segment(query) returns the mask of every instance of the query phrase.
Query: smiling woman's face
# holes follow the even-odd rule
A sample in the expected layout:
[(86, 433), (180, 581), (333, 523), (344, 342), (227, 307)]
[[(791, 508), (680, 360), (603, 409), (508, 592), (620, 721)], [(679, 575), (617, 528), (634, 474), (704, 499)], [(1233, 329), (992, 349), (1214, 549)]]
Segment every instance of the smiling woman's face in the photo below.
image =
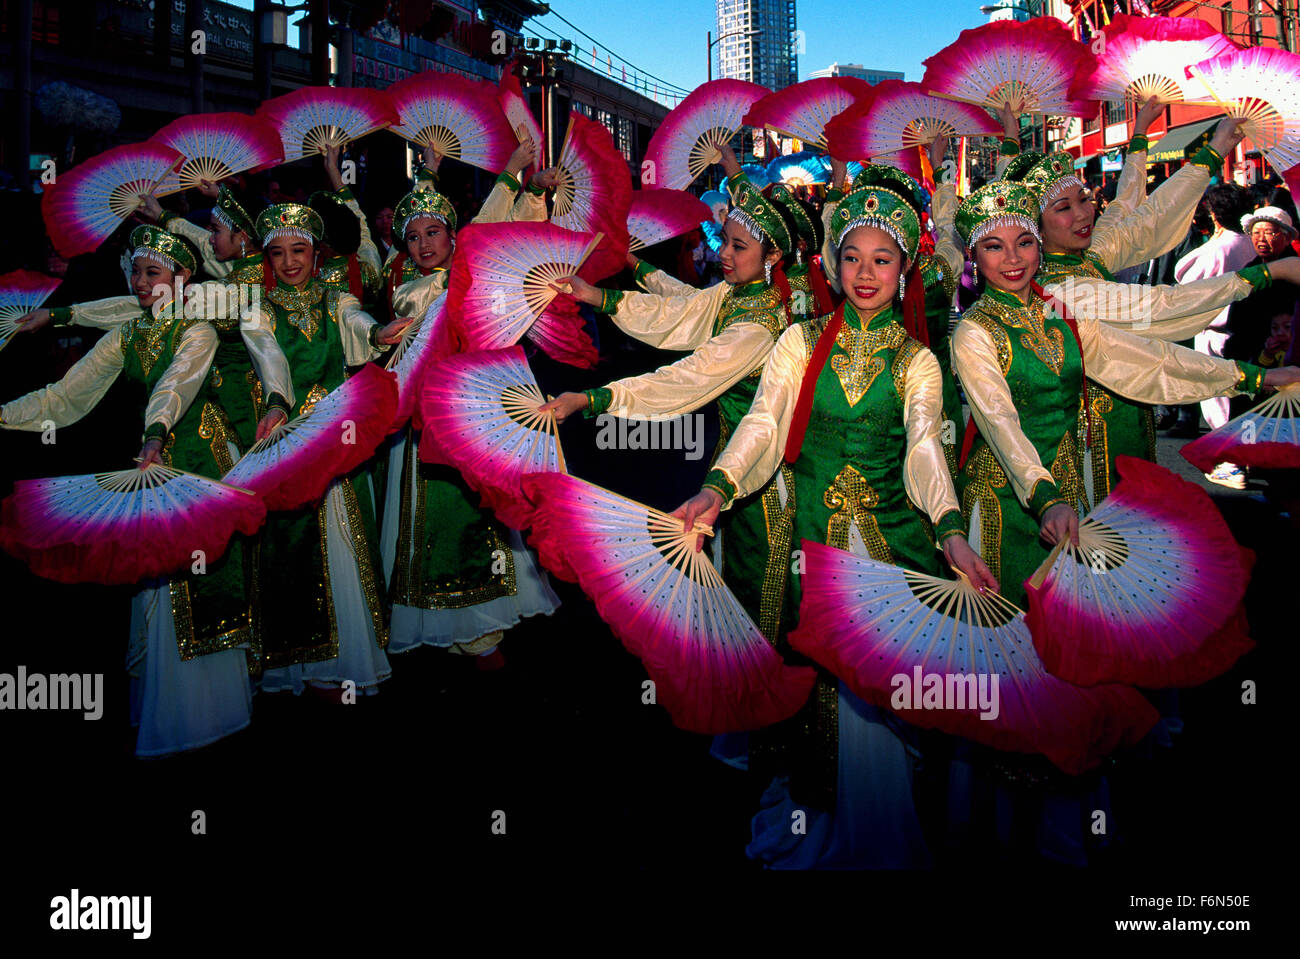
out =
[(719, 255), (724, 280), (729, 284), (742, 285), (763, 279), (765, 258), (761, 242), (753, 237), (747, 230), (734, 220), (728, 219), (723, 228), (723, 243)]
[(1042, 212), (1040, 219), (1044, 249), (1052, 253), (1078, 254), (1088, 249), (1091, 243), (1093, 226), (1096, 216), (1096, 207), (1089, 192), (1084, 187), (1070, 187), (1055, 197)]
[(290, 236), (280, 236), (271, 241), (266, 247), (264, 252), (277, 279), (290, 286), (301, 287), (311, 278), (314, 252), (310, 243), (298, 237)]
[(1025, 292), (1032, 284), (1040, 262), (1039, 242), (1033, 233), (1017, 225), (1008, 225), (995, 229), (978, 242), (974, 250), (974, 260), (980, 276), (990, 285), (1023, 298)]
[(852, 230), (843, 239), (840, 249), (840, 279), (846, 296), (861, 315), (870, 314), (889, 304), (896, 295), (907, 262), (895, 240), (888, 234), (875, 227), (861, 226)]
[(403, 239), (406, 244), (408, 256), (422, 269), (427, 271), (445, 265), (451, 254), (452, 248), (452, 235), (444, 222), (430, 217), (421, 217), (408, 221)]
[[(137, 256), (132, 259), (131, 287), (141, 307), (149, 307), (165, 295), (169, 299), (174, 297), (175, 273), (152, 259), (142, 256)], [(182, 278), (189, 275), (182, 271)]]

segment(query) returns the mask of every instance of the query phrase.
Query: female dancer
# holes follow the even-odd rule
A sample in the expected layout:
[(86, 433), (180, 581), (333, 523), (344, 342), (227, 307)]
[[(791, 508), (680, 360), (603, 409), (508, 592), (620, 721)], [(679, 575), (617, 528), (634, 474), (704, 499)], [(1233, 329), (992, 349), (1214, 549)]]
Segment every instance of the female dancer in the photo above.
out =
[[(308, 685), (319, 690), (338, 689), (346, 680), (369, 692), (391, 673), (382, 648), (387, 640), (382, 584), (379, 580), (372, 493), (367, 481), (344, 477), (333, 482), (320, 507), (269, 516), (261, 543), (261, 590), (269, 600), (264, 615), (265, 670), (262, 690), (300, 692)], [(292, 370), (296, 415), (302, 415), (344, 381), (346, 366), (367, 363), (399, 339), (406, 323), (400, 320), (382, 328), (365, 312), (355, 297), (327, 287), (314, 276), (323, 227), (319, 216), (308, 207), (290, 203), (267, 207), (254, 223), (277, 285), (263, 296), (274, 316), (274, 332)]]
[[(769, 277), (793, 245), (793, 233), (781, 210), (742, 177), (736, 183), (735, 203), (726, 221), (721, 259), (725, 283), (682, 296), (597, 289), (576, 277), (568, 278), (574, 298), (608, 314), (623, 331), (659, 349), (694, 351), (689, 356), (653, 372), (620, 380), (584, 393), (566, 392), (540, 408), (554, 411), (559, 422), (577, 412), (661, 420), (689, 412), (717, 399), (721, 426), (720, 448), (751, 404), (763, 365), (788, 322), (785, 304)], [(723, 577), (767, 637), (774, 640), (778, 634), (781, 611), (779, 600), (789, 567), (793, 510), (793, 484), (788, 469), (757, 490), (729, 517), (720, 564)], [(769, 537), (769, 526), (782, 532)]]
[[(399, 652), (424, 644), (474, 656), (476, 665), (484, 669), (499, 667), (505, 661), (498, 648), (506, 630), (525, 616), (553, 613), (560, 603), (518, 534), (496, 521), (453, 468), (420, 463), (416, 433), (407, 429), (390, 447), (381, 545), (384, 573), (393, 606), (389, 652)], [(386, 271), (392, 316), (422, 319), (433, 302), (446, 291), (448, 264), (454, 247), (457, 218), (451, 202), (434, 190), (433, 174), (442, 158), (426, 147), (424, 169), (419, 172), (416, 189), (401, 199), (394, 212), (395, 253)], [(516, 200), (519, 184), (515, 177), (533, 157), (535, 147), (530, 137), (521, 142), (474, 222), (485, 223), (504, 220), (539, 221), (546, 220), (545, 191), (556, 183), (555, 169), (535, 172), (524, 195)]]
[[(0, 427), (40, 431), (47, 421), (63, 427), (85, 417), (121, 375), (137, 386), (145, 431), (139, 466), (161, 464), (219, 479), (239, 454), (210, 372), (221, 339), (205, 320), (185, 316), (181, 300), (172, 297), (197, 270), (197, 253), (179, 237), (149, 225), (132, 231), (132, 283), (137, 305), (134, 317), (112, 326), (86, 355), (58, 382), (2, 406)], [(251, 715), (250, 669), (255, 665), (258, 640), (250, 570), (242, 543), (234, 542), (223, 557), (209, 562), (203, 575), (180, 574), (147, 586), (134, 597), (127, 667), (132, 676), (131, 721), (139, 726), (136, 755), (155, 756), (205, 745), (247, 726)], [(276, 421), (263, 422), (264, 433)], [(277, 388), (289, 394), (287, 382)]]
[[(1057, 300), (1073, 318), (1063, 320), (1061, 307), (1051, 307), (1033, 280), (1040, 262), (1039, 199), (1026, 185), (996, 180), (962, 200), (955, 224), (987, 286), (984, 293), (963, 317), (953, 334), (953, 365), (971, 406), (973, 424), (978, 427), (960, 476), (965, 514), (984, 560), (1003, 584), (1002, 595), (1024, 607), (1023, 581), (1045, 560), (1049, 545), (1068, 535), (1076, 544), (1079, 514), (1089, 508), (1082, 475), (1084, 450), (1090, 433), (1096, 438), (1096, 417), (1082, 401), (1084, 376), (1132, 400), (1173, 404), (1284, 385), (1300, 376), (1295, 367), (1265, 372), (1256, 366), (1213, 358), (1097, 322), (1091, 299), (1062, 289)], [(1292, 280), (1300, 271), (1300, 262), (1240, 271), (1236, 276), (1258, 289), (1274, 278)]]
[[(836, 210), (829, 230), (847, 300), (830, 316), (797, 324), (782, 335), (766, 364), (756, 397), (698, 494), (675, 512), (687, 523), (716, 521), (720, 511), (767, 482), (783, 461), (792, 464), (795, 502), (794, 535), (933, 575), (940, 573), (935, 537), (949, 565), (964, 572), (979, 588), (997, 589), (996, 581), (966, 541), (959, 505), (939, 439), (943, 416), (941, 371), (933, 355), (905, 330), (900, 297), (904, 278), (915, 265), (924, 209), (917, 185), (898, 170), (871, 166)], [(789, 826), (796, 807), (787, 778), (778, 777), (765, 793), (748, 854), (779, 868), (851, 866), (900, 867), (923, 865), (927, 857), (911, 793), (911, 766), (903, 739), (906, 726), (836, 684), (833, 677), (821, 677), (806, 713), (786, 725), (785, 770), (818, 774), (823, 781), (795, 783), (809, 806), (807, 835), (795, 835)], [(799, 583), (797, 576), (786, 590), (784, 629), (797, 618)], [(808, 762), (811, 753), (821, 759), (820, 768)], [(806, 398), (803, 384), (816, 384)]]

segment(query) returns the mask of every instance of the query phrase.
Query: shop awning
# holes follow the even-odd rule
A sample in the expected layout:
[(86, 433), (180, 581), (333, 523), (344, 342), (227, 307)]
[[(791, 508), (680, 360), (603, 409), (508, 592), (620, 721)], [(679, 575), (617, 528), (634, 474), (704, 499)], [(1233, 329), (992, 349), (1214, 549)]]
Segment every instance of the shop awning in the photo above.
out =
[(1088, 164), (1090, 162), (1100, 154), (1093, 154), (1087, 156), (1081, 157), (1074, 160), (1073, 167), (1076, 171), (1085, 168)]
[(1214, 128), (1222, 118), (1216, 118), (1175, 128), (1166, 134), (1149, 149), (1147, 160), (1148, 164), (1180, 161), (1188, 156), (1188, 148), (1198, 141), (1201, 136)]

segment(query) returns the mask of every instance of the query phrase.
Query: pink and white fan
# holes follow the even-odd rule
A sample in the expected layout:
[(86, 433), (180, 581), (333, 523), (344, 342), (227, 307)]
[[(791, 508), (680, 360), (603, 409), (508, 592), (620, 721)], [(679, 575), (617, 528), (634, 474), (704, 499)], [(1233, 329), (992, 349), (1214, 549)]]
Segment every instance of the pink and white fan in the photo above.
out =
[(756, 101), (743, 120), (743, 125), (775, 131), (785, 137), (798, 139), (806, 146), (827, 150), (825, 127), (830, 120), (857, 104), (869, 102), (873, 95), (873, 87), (864, 80), (851, 77), (827, 77), (809, 79), (769, 94)]
[[(520, 346), (503, 349), (471, 352), (449, 357), (435, 365), (424, 379), (420, 403), (424, 428), (421, 441), (421, 459), (454, 466), (504, 523), (519, 530), (531, 525), (533, 508), (523, 493), (522, 480), (526, 474), (567, 473), (554, 414), (537, 412), (546, 399), (538, 387)], [(431, 434), (437, 437), (438, 450), (426, 458), (424, 438)]]
[(729, 142), (744, 125), (744, 118), (757, 100), (771, 92), (767, 88), (745, 81), (722, 78), (700, 85), (664, 118), (650, 140), (643, 165), (642, 188), (686, 189), (711, 165), (721, 160), (718, 146)]
[(425, 71), (394, 84), (386, 90), (400, 118), (391, 130), (404, 138), (422, 146), (429, 145), (441, 156), (453, 158), (493, 173), (503, 171), (519, 141), (499, 102), (497, 89), (485, 81), (471, 80), (454, 74)]
[(610, 247), (601, 234), (576, 233), (548, 222), (470, 224), (459, 231), (448, 287), (448, 309), (459, 337), (470, 349), (498, 349), (515, 344), (526, 334), (555, 359), (579, 365), (594, 365), (596, 352), (573, 300), (554, 302), (561, 292), (552, 286), (566, 276), (577, 275), (593, 283), (622, 269), (626, 251)]
[(918, 147), (926, 147), (942, 137), (997, 136), (1002, 132), (1001, 125), (983, 109), (972, 105), (925, 94), (920, 84), (888, 79), (876, 85), (871, 99), (846, 111), (826, 125), (831, 155), (847, 159), (862, 160), (880, 157), (886, 162), (899, 153)]
[(406, 328), (401, 339), (383, 367), (395, 376), (397, 384), (397, 400), (395, 417), (390, 432), (402, 429), (417, 412), (421, 384), (429, 369), (441, 359), (455, 352), (451, 323), (446, 311), (447, 295), (445, 291), (431, 303), (424, 316)]
[(1281, 175), (1300, 164), (1300, 55), (1274, 48), (1255, 47), (1236, 51), (1189, 66), (1187, 75), (1199, 79), (1213, 98), (1230, 117), (1244, 117), (1247, 121), (1242, 128), (1248, 140), (1264, 153), (1273, 169)]
[(0, 276), (0, 349), (4, 348), (18, 328), (17, 319), (39, 308), (61, 283), (60, 279), (32, 271), (19, 269)]
[(1091, 55), (1086, 47), (1075, 40), (1067, 27), (1054, 17), (1041, 17), (1023, 22), (1005, 20), (962, 31), (957, 40), (923, 62), (926, 69), (921, 85), (926, 93), (997, 110), (1005, 103), (1016, 113), (1050, 114), (1091, 118), (1098, 114), (1099, 103), (1070, 96), (1069, 88), (1082, 63)]
[(0, 509), (0, 547), (23, 561), (37, 575), (60, 582), (120, 585), (163, 577), (191, 568), (197, 550), (211, 563), (223, 555), (234, 533), (254, 534), (265, 519), (266, 507), (254, 493), (202, 476), (156, 464), (122, 471), (18, 481)]
[(1237, 45), (1204, 21), (1196, 18), (1118, 15), (1093, 42), (1092, 49), (1101, 49), (1094, 59), (1084, 59), (1070, 89), (1071, 96), (1084, 100), (1135, 101), (1140, 103), (1157, 96), (1162, 102), (1204, 102), (1211, 99), (1201, 85), (1187, 77), (1187, 66), (1237, 50)]
[(266, 122), (255, 117), (237, 113), (209, 113), (181, 117), (165, 126), (152, 136), (150, 141), (166, 144), (181, 154), (185, 159), (181, 166), (158, 187), (157, 195), (165, 195), (196, 187), (201, 179), (217, 182), (239, 172), (264, 169), (278, 165), (284, 161), (284, 147), (277, 130)]
[(701, 200), (684, 191), (660, 189), (633, 192), (627, 221), (630, 238), (629, 250), (635, 251), (699, 229), (701, 222), (711, 219), (711, 210)]
[(399, 119), (386, 92), (367, 88), (325, 87), (308, 86), (263, 102), (255, 115), (273, 126), (281, 137), (286, 163), (324, 153), (327, 147), (340, 147), (369, 133), (396, 124)]
[(580, 584), (616, 637), (643, 663), (656, 688), (657, 701), (667, 708), (674, 724), (689, 731), (712, 734), (755, 729), (790, 717), (804, 704), (816, 678), (813, 669), (788, 667), (752, 622), (704, 553), (694, 551), (697, 534), (712, 531), (699, 525), (686, 534), (680, 520), (572, 476), (550, 473), (525, 476), (522, 489), (536, 507), (532, 537), (543, 563), (557, 575)]
[[(1023, 612), (997, 594), (977, 592), (968, 582), (942, 580), (804, 539), (805, 569), (798, 627), (788, 635), (792, 646), (835, 674), (856, 695), (922, 728), (935, 728), (1001, 750), (1042, 754), (1067, 773), (1077, 774), (1095, 766), (1116, 747), (1137, 742), (1159, 717), (1137, 690), (1117, 685), (1080, 688), (1051, 675), (1037, 656)], [(979, 703), (979, 682), (984, 682), (985, 705)]]
[(49, 238), (62, 257), (68, 258), (93, 251), (120, 226), (126, 217), (142, 205), (142, 195), (152, 194), (185, 159), (180, 153), (162, 143), (147, 142), (112, 148), (87, 160), (67, 171), (59, 173), (57, 181), (46, 188), (42, 200), (42, 213)]
[(1229, 462), (1245, 467), (1273, 469), (1300, 469), (1300, 386), (1294, 384), (1283, 387), (1223, 426), (1185, 445), (1181, 450), (1182, 456), (1203, 472), (1211, 472), (1220, 463)]
[(1148, 688), (1197, 685), (1224, 672), (1254, 644), (1235, 625), (1255, 558), (1237, 543), (1207, 493), (1156, 464), (1123, 455), (1115, 461), (1123, 481), (1079, 524), (1079, 548), (1065, 540), (1026, 584), (1029, 605), (1028, 622), (1038, 651), (1050, 673), (1076, 684), (1120, 683)]
[(521, 131), (531, 137), (537, 149), (533, 163), (533, 167), (542, 167), (545, 162), (545, 138), (540, 125), (524, 98), (522, 88), (518, 78), (513, 73), (509, 62), (503, 70), (497, 93), (498, 101), (511, 127), (518, 138)]
[(603, 125), (576, 112), (570, 116), (567, 133), (556, 163), (558, 178), (551, 221), (569, 230), (605, 233), (614, 243), (627, 245), (625, 226), (632, 198), (632, 183), (626, 160), (617, 149), (609, 132)]
[(365, 462), (388, 433), (397, 409), (397, 377), (373, 364), (367, 364), (320, 400), (309, 411), (281, 426), (264, 439), (253, 444), (222, 480), (253, 491), (263, 499), (268, 510), (293, 510), (321, 499), (331, 482)]

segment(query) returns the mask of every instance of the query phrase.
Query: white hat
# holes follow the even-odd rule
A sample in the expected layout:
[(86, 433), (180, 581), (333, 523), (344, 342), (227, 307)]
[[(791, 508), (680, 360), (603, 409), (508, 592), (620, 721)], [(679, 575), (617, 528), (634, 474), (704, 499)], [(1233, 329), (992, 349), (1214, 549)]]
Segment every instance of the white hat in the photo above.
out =
[(1242, 217), (1241, 223), (1243, 232), (1249, 234), (1257, 222), (1270, 222), (1295, 239), (1297, 232), (1288, 213), (1278, 207), (1270, 206), (1264, 206)]

